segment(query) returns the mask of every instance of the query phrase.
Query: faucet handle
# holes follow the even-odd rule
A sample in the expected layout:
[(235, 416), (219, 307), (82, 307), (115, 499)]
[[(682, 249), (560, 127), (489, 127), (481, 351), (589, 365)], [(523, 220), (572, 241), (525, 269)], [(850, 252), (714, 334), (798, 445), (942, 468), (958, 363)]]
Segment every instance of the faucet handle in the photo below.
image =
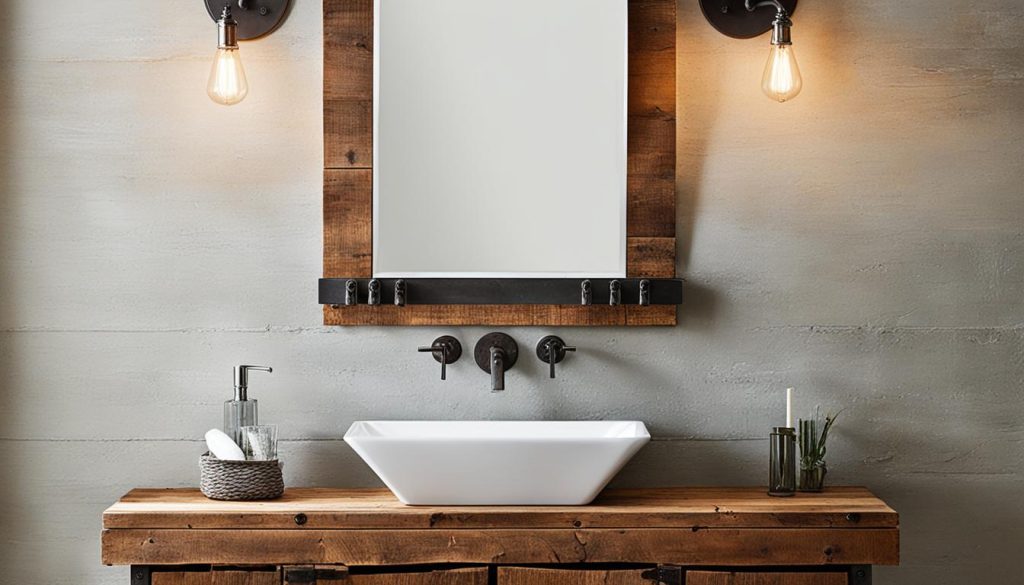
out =
[(440, 336), (434, 340), (430, 347), (418, 347), (418, 352), (431, 352), (435, 360), (441, 363), (441, 380), (446, 380), (446, 366), (457, 361), (461, 357), (462, 351), (461, 343), (455, 338), (451, 336)]
[(549, 367), (549, 377), (554, 380), (555, 376), (555, 365), (560, 362), (565, 358), (566, 352), (574, 352), (578, 349), (574, 346), (566, 345), (564, 341), (559, 337), (554, 335), (550, 335), (542, 338), (538, 343), (536, 349), (536, 354), (540, 360), (548, 363)]

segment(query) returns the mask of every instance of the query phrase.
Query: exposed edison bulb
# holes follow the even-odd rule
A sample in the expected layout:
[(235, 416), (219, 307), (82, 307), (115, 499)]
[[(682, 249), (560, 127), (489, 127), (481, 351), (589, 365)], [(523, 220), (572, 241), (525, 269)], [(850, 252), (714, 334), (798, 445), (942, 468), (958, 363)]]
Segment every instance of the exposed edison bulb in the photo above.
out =
[(207, 87), (207, 93), (213, 101), (225, 105), (233, 105), (242, 101), (248, 93), (248, 85), (239, 54), (236, 33), (237, 24), (231, 16), (230, 8), (226, 5), (218, 22), (218, 47), (211, 70)]
[(213, 101), (225, 105), (233, 105), (242, 101), (248, 93), (248, 86), (245, 74), (239, 55), (238, 47), (219, 47), (216, 53), (211, 70), (207, 88), (208, 94)]
[(773, 44), (764, 72), (762, 80), (762, 90), (769, 97), (781, 103), (791, 99), (798, 95), (802, 88), (802, 79), (793, 49), (792, 44)]

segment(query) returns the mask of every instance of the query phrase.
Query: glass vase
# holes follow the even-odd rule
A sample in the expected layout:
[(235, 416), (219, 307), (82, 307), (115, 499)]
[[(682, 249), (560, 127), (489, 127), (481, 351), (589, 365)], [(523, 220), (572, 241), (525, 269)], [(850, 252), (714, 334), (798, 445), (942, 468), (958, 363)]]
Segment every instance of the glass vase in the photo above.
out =
[(818, 492), (822, 491), (824, 484), (824, 480), (827, 473), (827, 469), (824, 463), (808, 468), (801, 467), (799, 475), (799, 483), (798, 490), (802, 492)]

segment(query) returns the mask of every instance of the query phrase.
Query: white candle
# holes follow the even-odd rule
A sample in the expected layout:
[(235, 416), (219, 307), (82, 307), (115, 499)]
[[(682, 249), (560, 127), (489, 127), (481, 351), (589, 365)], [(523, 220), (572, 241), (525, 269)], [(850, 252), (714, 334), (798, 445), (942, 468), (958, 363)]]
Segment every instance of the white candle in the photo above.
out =
[(786, 393), (786, 428), (792, 428), (792, 396), (793, 388), (787, 388)]

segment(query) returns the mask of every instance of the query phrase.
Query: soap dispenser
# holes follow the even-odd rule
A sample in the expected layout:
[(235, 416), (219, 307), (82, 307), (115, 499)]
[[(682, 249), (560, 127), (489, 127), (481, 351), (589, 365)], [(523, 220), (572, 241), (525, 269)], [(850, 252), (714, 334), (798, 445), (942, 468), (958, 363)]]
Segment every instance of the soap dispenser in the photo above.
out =
[(272, 372), (272, 367), (251, 365), (241, 365), (234, 368), (234, 398), (225, 402), (224, 407), (224, 431), (240, 448), (243, 444), (242, 427), (258, 424), (257, 399), (249, 399), (247, 394), (248, 386), (248, 374), (250, 370)]

